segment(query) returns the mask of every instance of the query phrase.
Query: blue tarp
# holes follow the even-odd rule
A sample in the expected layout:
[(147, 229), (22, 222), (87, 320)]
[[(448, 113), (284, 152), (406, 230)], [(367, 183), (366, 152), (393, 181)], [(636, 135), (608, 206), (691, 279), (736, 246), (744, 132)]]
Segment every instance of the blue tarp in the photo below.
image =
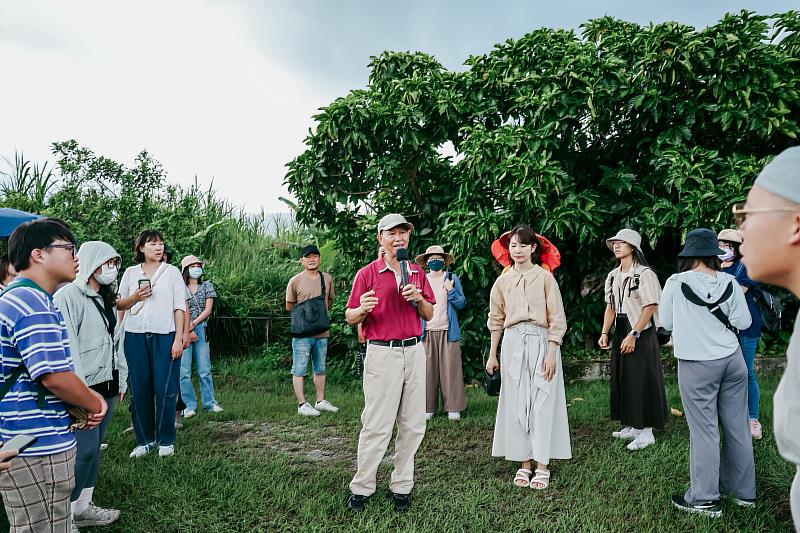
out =
[(17, 227), (25, 222), (39, 218), (42, 216), (10, 208), (0, 208), (0, 239), (7, 239)]

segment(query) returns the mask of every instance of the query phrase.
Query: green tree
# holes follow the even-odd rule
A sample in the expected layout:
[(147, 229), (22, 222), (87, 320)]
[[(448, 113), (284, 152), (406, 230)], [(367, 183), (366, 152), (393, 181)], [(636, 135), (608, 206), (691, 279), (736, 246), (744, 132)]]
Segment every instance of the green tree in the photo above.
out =
[[(420, 248), (435, 241), (450, 247), (458, 257), (457, 269), (465, 276), (470, 306), (464, 318), (465, 352), (472, 368), (478, 371), (485, 340), (487, 290), (498, 273), (488, 247), (501, 232), (524, 221), (554, 241), (563, 254), (563, 267), (557, 271), (571, 327), (567, 342), (579, 345), (594, 343), (602, 308), (602, 282), (611, 265), (604, 239), (622, 227), (637, 228), (654, 248), (647, 253), (663, 278), (670, 272), (684, 232), (702, 225), (717, 228), (730, 226), (730, 204), (743, 199), (752, 179), (768, 158), (798, 141), (800, 111), (799, 12), (764, 16), (742, 11), (702, 30), (671, 22), (646, 27), (607, 17), (586, 22), (581, 32), (541, 29), (497, 45), (487, 54), (468, 58), (464, 72), (449, 72), (427, 54), (386, 52), (372, 60), (368, 87), (334, 101), (315, 116), (316, 126), (306, 139), (307, 150), (289, 163), (286, 183), (298, 200), (297, 216), (301, 223), (326, 228), (351, 261), (351, 268), (373, 255), (376, 217), (391, 210), (407, 214), (419, 230), (414, 245)], [(456, 162), (443, 155), (442, 147), (450, 142), (459, 156)]]

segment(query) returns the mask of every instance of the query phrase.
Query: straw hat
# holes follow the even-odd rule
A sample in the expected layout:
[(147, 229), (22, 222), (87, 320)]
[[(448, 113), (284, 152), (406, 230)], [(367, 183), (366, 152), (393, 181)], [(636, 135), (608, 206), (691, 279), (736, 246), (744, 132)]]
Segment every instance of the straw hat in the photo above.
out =
[(440, 255), (444, 257), (446, 266), (451, 265), (454, 261), (454, 257), (450, 254), (446, 253), (442, 246), (435, 245), (427, 248), (426, 252), (417, 256), (415, 262), (421, 266), (425, 266), (429, 257), (432, 255)]

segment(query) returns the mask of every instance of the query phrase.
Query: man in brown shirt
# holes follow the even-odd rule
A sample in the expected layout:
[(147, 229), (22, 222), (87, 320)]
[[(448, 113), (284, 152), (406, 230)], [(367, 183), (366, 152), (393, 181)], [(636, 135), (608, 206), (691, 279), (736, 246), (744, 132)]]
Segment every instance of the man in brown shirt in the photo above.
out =
[[(298, 414), (304, 416), (319, 416), (321, 411), (335, 412), (339, 409), (323, 398), (326, 380), (325, 368), (329, 331), (327, 329), (319, 333), (293, 335), (292, 344), (293, 361), (292, 365), (293, 389), (298, 402)], [(325, 313), (329, 323), (328, 312), (334, 300), (333, 279), (328, 273), (319, 273), (320, 251), (315, 245), (308, 245), (301, 250), (300, 261), (304, 268), (302, 272), (296, 275), (289, 281), (286, 292), (286, 309), (294, 314), (302, 312), (301, 304), (307, 308), (315, 298), (320, 298), (324, 287), (325, 292), (324, 303)], [(304, 378), (306, 374), (309, 361), (311, 359), (314, 375), (313, 379), (316, 391), (316, 403), (313, 408), (305, 399), (304, 390)]]

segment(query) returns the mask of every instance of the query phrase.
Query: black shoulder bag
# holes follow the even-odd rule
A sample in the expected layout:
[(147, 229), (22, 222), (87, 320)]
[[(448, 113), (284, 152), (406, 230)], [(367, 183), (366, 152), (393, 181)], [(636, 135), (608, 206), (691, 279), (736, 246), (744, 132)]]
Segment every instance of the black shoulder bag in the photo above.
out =
[(301, 338), (310, 337), (324, 332), (330, 330), (331, 325), (326, 303), (326, 287), (323, 273), (320, 274), (321, 287), (322, 291), (320, 296), (308, 299), (295, 305), (292, 309), (291, 314), (291, 327), (290, 332), (292, 337), (297, 338)]
[(738, 336), (738, 330), (732, 326), (728, 318), (720, 308), (720, 305), (731, 297), (733, 293), (733, 282), (729, 283), (722, 295), (716, 302), (710, 303), (706, 302), (696, 295), (689, 285), (682, 281), (681, 289), (684, 296), (688, 301), (695, 305), (708, 308), (711, 313), (729, 330)]
[(113, 351), (113, 334), (114, 328), (106, 316), (105, 309), (99, 304), (95, 298), (89, 296), (89, 298), (98, 310), (109, 333), (112, 339), (112, 379), (104, 382), (88, 386), (93, 390), (101, 395), (105, 398), (111, 398), (119, 395), (119, 372), (116, 366), (116, 357)]

